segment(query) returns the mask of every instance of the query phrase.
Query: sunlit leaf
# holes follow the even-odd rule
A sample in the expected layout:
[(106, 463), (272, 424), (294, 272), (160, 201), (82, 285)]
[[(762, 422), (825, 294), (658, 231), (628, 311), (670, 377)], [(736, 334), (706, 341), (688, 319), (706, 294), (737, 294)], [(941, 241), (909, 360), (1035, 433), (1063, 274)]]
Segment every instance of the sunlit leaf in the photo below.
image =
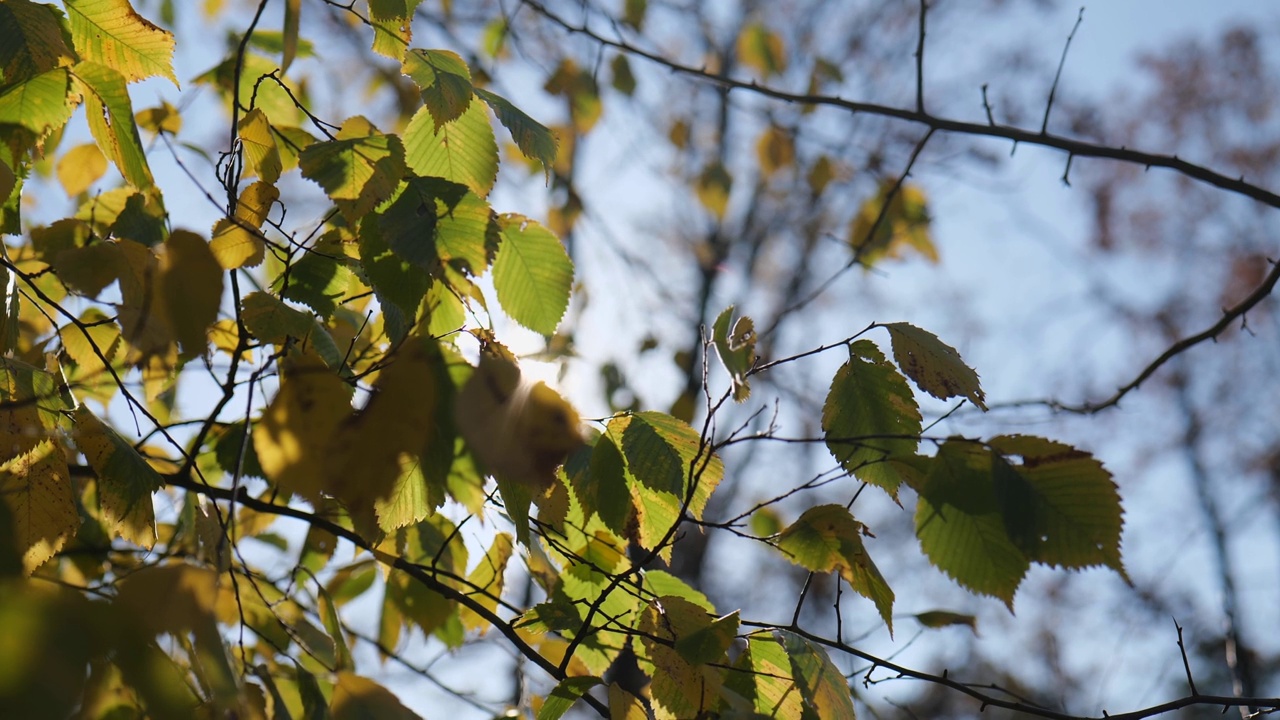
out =
[[(495, 610), (502, 593), (505, 569), (514, 549), (512, 537), (505, 533), (499, 533), (488, 551), (468, 577), (468, 586), (465, 592), (471, 595), (481, 605), (491, 611)], [(467, 630), (478, 630), (482, 633), (491, 625), (488, 621), (469, 608), (462, 608), (460, 617)]]
[(592, 676), (572, 677), (566, 678), (557, 684), (543, 702), (542, 706), (537, 713), (536, 720), (559, 720), (577, 701), (584, 694), (593, 687), (602, 683), (600, 678)]
[[(850, 224), (848, 240), (859, 260), (868, 268), (884, 258), (902, 258), (907, 249), (912, 249), (932, 263), (938, 262), (939, 256), (930, 234), (931, 220), (925, 195), (919, 187), (909, 183), (899, 184), (892, 180), (885, 180), (881, 184), (877, 194), (866, 201)], [(887, 208), (884, 201), (893, 193)]]
[(914, 456), (922, 428), (922, 419), (906, 381), (871, 341), (859, 340), (850, 345), (850, 358), (834, 377), (823, 409), (822, 424), (828, 448), (845, 469), (859, 478), (883, 488), (895, 497), (901, 478), (893, 464), (887, 461), (897, 458)]
[(394, 694), (371, 680), (347, 671), (337, 673), (329, 713), (330, 720), (369, 720), (374, 717), (380, 720), (420, 720), (419, 716), (405, 707)]
[(411, 22), (415, 3), (408, 0), (369, 0), (369, 21), (374, 31), (374, 38), (372, 48), (375, 52), (398, 61), (405, 57), (412, 35)]
[(520, 215), (505, 214), (499, 217), (502, 240), (493, 268), (493, 280), (502, 308), (515, 320), (525, 327), (548, 336), (554, 333), (568, 305), (574, 270), (573, 264), (560, 240), (536, 222)]
[[(13, 523), (13, 540), (22, 556), (23, 571), (29, 575), (59, 551), (80, 524), (65, 456), (61, 447), (52, 440), (41, 440), (28, 450), (15, 456), (6, 453), (0, 465), (0, 499), (6, 504)], [(14, 402), (11, 396), (4, 399), (6, 403)]]
[(855, 714), (851, 694), (845, 677), (835, 666), (822, 646), (797, 634), (782, 629), (774, 632), (786, 651), (791, 667), (791, 675), (808, 711), (805, 715), (828, 720), (854, 720)]
[(665, 596), (652, 601), (643, 611), (640, 626), (640, 647), (636, 652), (641, 666), (652, 678), (650, 690), (656, 716), (660, 718), (692, 718), (717, 709), (719, 692), (725, 675), (723, 668), (708, 663), (728, 664), (723, 652), (736, 632), (737, 622), (736, 614), (717, 620), (708, 615), (702, 608), (679, 597)]
[(163, 484), (163, 480), (130, 443), (121, 437), (111, 428), (104, 424), (82, 405), (76, 412), (75, 442), (97, 475), (97, 489), (108, 531), (118, 534), (126, 540), (150, 549), (157, 540), (152, 496)]
[(498, 149), (488, 116), (481, 102), (474, 100), (454, 118), (444, 123), (435, 122), (425, 106), (416, 113), (404, 131), (406, 162), (409, 168), (421, 176), (438, 177), (465, 185), (481, 197), (487, 196), (496, 181), (498, 170)]
[(777, 547), (794, 562), (814, 572), (827, 572), (838, 571), (852, 589), (874, 602), (892, 636), (892, 613), (894, 594), (867, 552), (862, 540), (864, 526), (855, 520), (846, 508), (840, 505), (821, 505), (806, 510), (797, 521), (784, 530), (778, 538)]
[(706, 167), (698, 179), (696, 189), (698, 198), (706, 209), (710, 211), (716, 218), (723, 218), (727, 210), (733, 179), (725, 167), (719, 163), (715, 163)]
[(68, 196), (73, 197), (84, 192), (105, 173), (108, 163), (95, 143), (86, 143), (70, 149), (59, 161), (57, 165), (58, 178)]
[(503, 126), (507, 128), (517, 146), (525, 156), (540, 161), (549, 172), (556, 158), (556, 140), (554, 135), (544, 126), (533, 119), (503, 97), (482, 88), (475, 88), (474, 93), (490, 106)]
[[(400, 140), (394, 136), (373, 134), (362, 137), (355, 137), (315, 143), (302, 150), (299, 157), (303, 176), (314, 181), (321, 186), (350, 222), (354, 222), (392, 195), (404, 173), (404, 150)], [(355, 117), (347, 123), (360, 120)]]
[(458, 54), (445, 50), (412, 49), (405, 56), (401, 71), (414, 80), (420, 89), (425, 109), (434, 120), (434, 130), (439, 131), (440, 127), (461, 117), (468, 108), (479, 105), (472, 101), (472, 82), (470, 70), (465, 61)]
[(8, 87), (0, 92), (0, 123), (18, 125), (26, 128), (38, 137), (65, 124), (70, 117), (74, 107), (70, 97), (70, 76), (66, 68), (55, 68), (25, 81)]
[(138, 189), (150, 188), (154, 182), (134, 119), (131, 102), (128, 93), (125, 76), (110, 67), (86, 61), (75, 65), (73, 72), (82, 90), (86, 106), (86, 115), (91, 133), (106, 156), (112, 160), (128, 182)]
[(247, 175), (251, 176), (255, 174), (268, 184), (274, 184), (280, 177), (282, 170), (281, 157), (267, 117), (261, 109), (255, 108), (247, 112), (240, 120), (238, 129), (245, 157)]
[(981, 409), (986, 410), (983, 393), (976, 372), (966, 365), (956, 350), (938, 339), (935, 335), (907, 323), (884, 323), (891, 336), (895, 361), (905, 374), (927, 393), (940, 399), (964, 396)]
[(139, 111), (135, 116), (135, 120), (140, 128), (153, 133), (166, 133), (174, 136), (182, 130), (182, 117), (178, 110), (167, 101), (162, 101), (160, 105)]
[(64, 4), (67, 10), (70, 29), (75, 46), (85, 60), (96, 62), (116, 70), (131, 82), (158, 75), (167, 78), (177, 85), (178, 81), (172, 66), (174, 39), (170, 33), (152, 24), (137, 14), (126, 0), (66, 0)]
[(269, 478), (282, 489), (318, 504), (326, 481), (328, 469), (326, 458), (331, 440), (340, 423), (350, 415), (351, 409), (349, 395), (341, 380), (313, 357), (296, 356), (287, 359), (283, 365), (279, 390), (253, 428), (254, 446), (262, 468)]

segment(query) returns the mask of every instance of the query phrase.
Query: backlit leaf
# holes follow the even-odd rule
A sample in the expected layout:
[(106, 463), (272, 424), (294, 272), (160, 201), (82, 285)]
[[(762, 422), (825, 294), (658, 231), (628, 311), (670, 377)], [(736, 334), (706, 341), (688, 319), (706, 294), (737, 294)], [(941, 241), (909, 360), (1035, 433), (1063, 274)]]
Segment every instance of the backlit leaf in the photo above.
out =
[(151, 548), (157, 540), (152, 495), (163, 486), (163, 480), (131, 444), (102, 422), (82, 405), (76, 412), (75, 443), (96, 473), (98, 493), (108, 531), (145, 548)]
[(987, 410), (977, 373), (966, 365), (956, 350), (938, 339), (935, 335), (907, 323), (898, 322), (883, 325), (890, 333), (895, 360), (904, 373), (914, 381), (922, 390), (939, 399), (964, 396), (981, 409)]
[(756, 361), (755, 347), (756, 339), (754, 324), (750, 317), (743, 316), (730, 326), (733, 319), (734, 307), (730, 306), (723, 311), (713, 325), (712, 336), (717, 353), (731, 377), (732, 387), (735, 401), (743, 403), (749, 396), (751, 391), (746, 375), (753, 367)]
[(62, 16), (53, 5), (22, 1), (18, 2), (7, 2), (0, 6), (0, 36), (9, 41), (0, 46), (0, 84), (11, 85), (23, 82), (64, 64), (71, 64), (76, 60), (75, 53), (66, 44), (62, 30)]
[(73, 197), (84, 192), (105, 173), (107, 166), (106, 159), (94, 143), (86, 143), (70, 149), (57, 163), (57, 176), (67, 195)]
[[(404, 149), (398, 137), (372, 133), (371, 135), (314, 143), (301, 151), (300, 162), (303, 176), (314, 181), (322, 187), (348, 221), (353, 223), (392, 195), (404, 173)], [(347, 123), (361, 120), (355, 117)]]
[(708, 166), (698, 178), (696, 190), (698, 198), (706, 209), (710, 211), (716, 218), (723, 218), (727, 210), (733, 179), (731, 175), (723, 165), (718, 162)]
[[(481, 558), (478, 565), (468, 576), (468, 585), (465, 592), (473, 597), (478, 603), (491, 611), (495, 610), (502, 593), (504, 576), (507, 564), (511, 557), (514, 549), (512, 537), (505, 533), (499, 533), (485, 556)], [(489, 622), (469, 608), (462, 608), (460, 616), (465, 627), (469, 630), (479, 630), (482, 634), (489, 626)]]
[(66, 68), (56, 68), (0, 91), (0, 123), (23, 126), (39, 137), (64, 125), (75, 108), (69, 96), (70, 86), (70, 76)]
[(845, 469), (860, 479), (883, 488), (895, 497), (901, 478), (892, 463), (885, 462), (894, 458), (914, 456), (922, 428), (920, 414), (905, 380), (871, 341), (859, 340), (850, 345), (850, 360), (835, 374), (823, 409), (822, 424), (828, 448)]
[(794, 562), (812, 571), (821, 573), (837, 571), (856, 592), (874, 602), (892, 636), (892, 610), (894, 594), (868, 554), (862, 540), (864, 526), (855, 520), (844, 506), (831, 504), (810, 508), (778, 537), (777, 547)]
[(282, 171), (282, 161), (267, 117), (261, 109), (255, 108), (248, 111), (240, 121), (238, 127), (239, 136), (241, 140), (246, 162), (245, 170), (249, 176), (256, 174), (266, 183), (273, 184), (279, 179)]
[(85, 60), (96, 62), (116, 70), (131, 82), (158, 75), (167, 78), (177, 85), (178, 81), (172, 66), (174, 39), (170, 33), (152, 24), (137, 14), (126, 0), (65, 0), (71, 34), (75, 45)]
[(918, 498), (915, 519), (917, 536), (923, 551), (933, 564), (970, 591), (999, 598), (1012, 609), (1014, 595), (1029, 567), (1029, 562), (1010, 540), (999, 511), (974, 514), (967, 513), (952, 505), (934, 505), (925, 496)]
[(135, 120), (141, 129), (154, 133), (166, 133), (174, 136), (182, 130), (182, 117), (177, 109), (167, 101), (162, 101), (159, 106), (142, 110), (135, 115)]
[(413, 8), (417, 2), (410, 4), (410, 0), (369, 0), (369, 22), (373, 26), (374, 36), (372, 48), (375, 52), (398, 61), (405, 57), (412, 35), (411, 23)]
[[(637, 654), (641, 667), (652, 679), (650, 690), (656, 718), (693, 718), (716, 709), (725, 671), (720, 667), (706, 663), (718, 660), (720, 665), (728, 662), (719, 646), (727, 647), (737, 629), (736, 614), (717, 621), (709, 616), (702, 608), (679, 597), (665, 596), (650, 602), (642, 612), (640, 627), (640, 644)], [(696, 659), (690, 660), (681, 651), (682, 643), (690, 643), (686, 649)]]
[(851, 694), (845, 677), (835, 666), (822, 646), (794, 633), (779, 629), (775, 634), (785, 650), (790, 661), (793, 680), (807, 709), (805, 716), (830, 720), (854, 720), (855, 714)]
[(139, 189), (151, 188), (153, 180), (134, 119), (131, 102), (128, 93), (125, 76), (110, 67), (87, 61), (76, 65), (72, 71), (79, 82), (86, 105), (86, 115), (91, 133), (106, 156), (113, 161), (128, 183)]
[(414, 80), (420, 89), (425, 108), (434, 120), (434, 129), (438, 131), (440, 127), (461, 117), (469, 107), (479, 105), (472, 101), (472, 83), (470, 70), (465, 61), (456, 53), (445, 50), (412, 49), (404, 57), (402, 72)]
[(53, 557), (73, 534), (80, 523), (66, 461), (62, 450), (53, 440), (42, 440), (29, 450), (16, 456), (6, 454), (0, 464), (0, 499), (7, 505), (13, 524), (13, 540), (22, 556), (23, 571), (28, 575)]
[(205, 240), (194, 233), (176, 230), (166, 239), (159, 267), (160, 307), (168, 317), (170, 327), (185, 353), (192, 355), (203, 355), (208, 344), (207, 330), (217, 318), (221, 302), (223, 287), (222, 268)]
[(434, 117), (425, 106), (416, 113), (404, 131), (406, 163), (416, 174), (426, 177), (438, 177), (465, 185), (481, 197), (487, 196), (496, 181), (498, 170), (498, 151), (492, 127), (482, 102), (473, 100), (457, 116), (444, 123), (435, 122)]
[(253, 428), (254, 445), (262, 468), (269, 478), (286, 492), (294, 493), (318, 506), (328, 473), (327, 454), (331, 440), (337, 428), (351, 413), (349, 395), (341, 380), (314, 357), (298, 355), (283, 360), (279, 390)]
[[(857, 258), (868, 268), (885, 258), (901, 258), (909, 248), (932, 262), (937, 264), (939, 256), (930, 234), (931, 220), (925, 195), (919, 187), (909, 183), (900, 184), (888, 178), (881, 185), (876, 195), (866, 201), (851, 222), (848, 238)], [(891, 192), (893, 196), (886, 209), (885, 202)]]
[(568, 305), (574, 270), (572, 262), (559, 239), (535, 221), (516, 214), (505, 214), (499, 217), (502, 240), (493, 268), (493, 281), (502, 307), (512, 318), (525, 327), (548, 336), (554, 333)]
[(556, 158), (556, 140), (551, 131), (533, 119), (503, 97), (482, 88), (475, 88), (474, 93), (489, 105), (499, 120), (510, 133), (517, 146), (526, 157), (537, 160), (549, 171)]

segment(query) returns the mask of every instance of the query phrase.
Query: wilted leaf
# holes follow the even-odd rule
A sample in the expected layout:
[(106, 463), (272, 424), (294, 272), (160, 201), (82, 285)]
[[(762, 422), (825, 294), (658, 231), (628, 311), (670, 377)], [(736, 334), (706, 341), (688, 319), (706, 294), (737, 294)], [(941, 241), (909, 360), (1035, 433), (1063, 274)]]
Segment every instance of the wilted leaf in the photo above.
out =
[(899, 322), (882, 325), (890, 332), (895, 360), (904, 373), (914, 381), (922, 390), (939, 399), (964, 396), (981, 409), (987, 410), (977, 373), (965, 364), (957, 351), (941, 341), (933, 334), (906, 323)]

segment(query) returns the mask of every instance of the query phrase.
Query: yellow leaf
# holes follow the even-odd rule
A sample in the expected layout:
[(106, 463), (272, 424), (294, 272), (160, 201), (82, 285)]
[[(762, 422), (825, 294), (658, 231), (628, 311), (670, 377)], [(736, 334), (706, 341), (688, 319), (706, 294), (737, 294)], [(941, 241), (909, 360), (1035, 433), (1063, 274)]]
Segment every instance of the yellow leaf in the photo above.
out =
[(716, 163), (707, 167), (699, 177), (696, 191), (699, 199), (708, 210), (718, 218), (723, 218), (727, 210), (732, 184), (732, 177), (725, 167), (720, 163)]
[(555, 480), (557, 467), (563, 463), (568, 454), (583, 443), (577, 411), (555, 391), (543, 383), (522, 382), (520, 370), (511, 355), (494, 342), (482, 352), (478, 367), (457, 396), (456, 409), (459, 428), (468, 445), (487, 471), (538, 492), (545, 492)]
[(156, 536), (152, 493), (164, 483), (160, 477), (133, 447), (82, 405), (76, 412), (75, 442), (98, 477), (98, 494), (108, 532), (117, 533), (126, 540), (150, 549), (155, 544)]
[(265, 257), (266, 242), (256, 231), (246, 228), (243, 223), (224, 218), (216, 223), (212, 232), (213, 236), (210, 245), (211, 252), (223, 269), (232, 270), (242, 267), (254, 267), (262, 263)]
[(63, 449), (54, 442), (42, 441), (29, 451), (0, 464), (0, 496), (8, 506), (13, 524), (12, 532), (17, 548), (22, 552), (24, 572), (28, 575), (58, 552), (79, 526), (79, 519)]
[(759, 138), (756, 149), (760, 167), (765, 177), (771, 176), (779, 170), (792, 166), (795, 161), (795, 149), (793, 137), (782, 128), (772, 125)]
[(611, 683), (608, 687), (608, 696), (610, 712), (610, 720), (647, 720), (647, 715), (643, 703), (633, 695), (615, 683)]
[(137, 14), (126, 0), (66, 0), (65, 4), (72, 38), (76, 49), (83, 59), (97, 62), (117, 70), (131, 82), (158, 75), (179, 84), (172, 66), (174, 39), (170, 33), (154, 25)]
[(248, 186), (241, 193), (236, 206), (236, 217), (249, 223), (256, 228), (260, 228), (266, 219), (272, 206), (279, 199), (279, 190), (273, 185), (265, 181), (259, 181)]
[(117, 279), (117, 249), (113, 243), (98, 242), (82, 247), (75, 247), (61, 251), (53, 259), (53, 266), (59, 278), (71, 290), (94, 299), (102, 290)]
[(779, 36), (760, 23), (755, 23), (744, 28), (737, 41), (737, 50), (740, 61), (765, 77), (780, 74), (786, 70), (787, 60), (782, 40)]
[(354, 516), (371, 513), (377, 501), (389, 498), (401, 471), (400, 458), (403, 454), (420, 455), (432, 435), (438, 391), (431, 379), (435, 376), (425, 340), (412, 336), (400, 347), (389, 365), (380, 371), (371, 396), (363, 408), (342, 425), (329, 448), (326, 490), (345, 504)]
[(59, 161), (56, 168), (59, 181), (69, 197), (74, 197), (84, 192), (106, 172), (107, 161), (95, 143), (86, 143), (70, 149)]
[(162, 101), (159, 106), (142, 110), (135, 114), (135, 120), (140, 127), (154, 133), (167, 133), (171, 135), (175, 135), (180, 132), (182, 125), (182, 119), (178, 110), (167, 101)]
[(197, 234), (177, 229), (164, 242), (165, 253), (160, 260), (160, 297), (163, 304), (156, 310), (165, 312), (174, 335), (187, 355), (203, 355), (208, 345), (207, 329), (217, 318), (223, 290), (222, 268), (205, 240)]
[(282, 361), (280, 387), (276, 395), (253, 428), (254, 445), (260, 464), (267, 476), (284, 490), (298, 495), (318, 506), (329, 470), (326, 460), (329, 444), (337, 428), (350, 414), (349, 395), (341, 380), (328, 369), (319, 358), (312, 355), (293, 355)]
[(347, 671), (337, 673), (330, 709), (330, 720), (364, 720), (368, 718), (379, 718), (379, 720), (420, 720), (418, 715), (407, 709), (394, 694), (371, 680)]
[[(230, 355), (236, 351), (239, 343), (239, 328), (234, 319), (223, 319), (214, 323), (209, 330), (209, 338), (215, 348)], [(242, 360), (252, 361), (252, 350), (245, 349), (241, 356)]]
[(150, 248), (131, 240), (120, 240), (113, 243), (117, 251), (117, 262), (122, 300), (118, 315), (124, 338), (143, 357), (166, 353), (174, 341), (166, 312), (159, 311), (159, 303), (163, 302), (158, 288), (159, 260)]
[[(475, 569), (468, 576), (469, 586), (464, 591), (470, 594), (482, 605), (490, 610), (495, 610), (502, 593), (505, 569), (513, 551), (513, 540), (511, 535), (500, 533), (494, 538), (494, 543)], [(467, 630), (479, 630), (482, 635), (490, 623), (468, 607), (461, 610), (461, 619)]]
[(134, 572), (120, 582), (115, 603), (145, 628), (155, 634), (166, 633), (182, 635), (215, 622), (221, 591), (219, 575), (211, 570), (184, 563), (166, 565), (148, 566)]

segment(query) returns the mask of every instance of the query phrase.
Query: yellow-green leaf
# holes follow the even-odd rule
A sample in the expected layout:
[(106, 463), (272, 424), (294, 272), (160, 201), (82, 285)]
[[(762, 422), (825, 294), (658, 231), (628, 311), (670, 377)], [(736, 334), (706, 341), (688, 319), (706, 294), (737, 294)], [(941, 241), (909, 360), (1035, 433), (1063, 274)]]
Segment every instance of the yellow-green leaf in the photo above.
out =
[(866, 481), (881, 487), (895, 496), (902, 479), (891, 460), (915, 455), (919, 443), (916, 438), (922, 431), (921, 416), (905, 380), (871, 341), (860, 340), (849, 345), (850, 358), (833, 379), (823, 410), (822, 425), (827, 446), (833, 455), (847, 471)]
[(725, 167), (719, 163), (714, 163), (706, 168), (698, 178), (696, 190), (697, 195), (702, 204), (717, 218), (723, 218), (727, 210), (732, 184), (732, 177)]
[(242, 267), (253, 267), (261, 264), (265, 257), (266, 242), (255, 230), (245, 227), (243, 223), (224, 218), (215, 223), (209, 248), (219, 264), (223, 269), (232, 270)]
[[(302, 150), (299, 160), (303, 176), (319, 184), (349, 222), (354, 223), (392, 195), (404, 174), (404, 149), (398, 137), (378, 134), (315, 143)], [(363, 119), (354, 118), (347, 123)]]
[(369, 21), (374, 30), (373, 51), (398, 61), (404, 58), (412, 36), (412, 11), (417, 2), (411, 3), (407, 0), (369, 0)]
[(369, 720), (373, 718), (380, 720), (420, 720), (419, 716), (405, 707), (394, 694), (371, 680), (347, 671), (337, 673), (329, 713), (330, 720)]
[(458, 116), (444, 123), (437, 123), (427, 107), (420, 109), (411, 120), (404, 133), (406, 163), (418, 176), (438, 177), (465, 185), (482, 198), (486, 196), (494, 185), (498, 172), (498, 151), (491, 124), (481, 102), (473, 100)]
[[(478, 603), (491, 611), (495, 610), (502, 593), (505, 569), (514, 549), (512, 536), (505, 533), (499, 533), (488, 551), (468, 577), (468, 585), (464, 592), (473, 596)], [(461, 613), (461, 620), (468, 630), (484, 632), (489, 626), (489, 622), (469, 608), (462, 608)]]
[(238, 130), (245, 156), (247, 172), (258, 175), (265, 183), (274, 184), (279, 178), (282, 171), (282, 160), (266, 114), (258, 108), (253, 108), (239, 121)]
[(17, 456), (6, 455), (0, 465), (0, 499), (7, 504), (13, 525), (13, 542), (22, 554), (23, 570), (28, 575), (58, 552), (79, 527), (80, 523), (64, 452), (53, 440), (42, 440), (31, 449)]
[(940, 340), (933, 334), (904, 322), (883, 324), (890, 333), (895, 360), (904, 373), (909, 377), (925, 392), (939, 399), (963, 396), (983, 410), (987, 409), (977, 373), (965, 364), (957, 351)]
[(735, 308), (731, 305), (722, 312), (713, 325), (713, 341), (719, 357), (730, 375), (735, 402), (744, 402), (749, 396), (751, 390), (746, 376), (756, 362), (755, 346), (756, 340), (753, 321), (747, 316), (743, 316), (731, 325)]
[(167, 101), (162, 101), (160, 105), (142, 110), (135, 115), (135, 119), (140, 128), (153, 133), (166, 133), (173, 136), (179, 133), (182, 127), (182, 117), (178, 110)]
[(815, 717), (824, 720), (854, 720), (855, 714), (850, 691), (845, 677), (832, 662), (822, 646), (796, 634), (785, 630), (778, 630), (774, 633), (786, 651), (791, 667), (791, 675), (807, 709), (806, 717)]
[(301, 0), (285, 0), (283, 28), (283, 48), (281, 66), (281, 73), (287, 72), (297, 52), (299, 36)]
[(156, 532), (152, 494), (163, 485), (163, 480), (133, 446), (82, 405), (76, 412), (75, 442), (98, 477), (97, 490), (108, 532), (118, 534), (126, 540), (150, 549), (156, 541)]
[(414, 80), (420, 89), (425, 108), (434, 120), (434, 127), (437, 131), (441, 125), (458, 119), (470, 106), (474, 105), (470, 69), (460, 56), (450, 51), (415, 49), (406, 54), (401, 71)]
[(933, 610), (920, 613), (913, 616), (923, 627), (935, 629), (959, 625), (963, 625), (968, 627), (977, 635), (976, 616), (941, 610)]
[(116, 70), (131, 82), (159, 75), (179, 84), (172, 65), (174, 38), (170, 33), (152, 24), (137, 14), (126, 0), (65, 0), (71, 34), (75, 46), (85, 60), (96, 62)]
[(798, 520), (781, 533), (777, 545), (792, 561), (812, 571), (821, 573), (837, 571), (856, 592), (873, 601), (892, 636), (892, 610), (894, 594), (868, 554), (862, 540), (864, 526), (855, 520), (844, 506), (831, 504), (814, 507), (805, 511)]
[(91, 133), (99, 146), (116, 165), (127, 182), (139, 189), (149, 188), (153, 181), (134, 119), (125, 77), (111, 67), (87, 61), (75, 65), (73, 72), (81, 87), (86, 105), (86, 113)]
[(739, 61), (751, 68), (764, 77), (768, 77), (780, 74), (786, 70), (787, 58), (781, 37), (761, 23), (757, 22), (749, 25), (743, 29), (737, 40), (737, 50)]
[[(724, 652), (736, 631), (737, 619), (735, 614), (715, 621), (702, 608), (679, 597), (663, 596), (649, 603), (642, 613), (637, 658), (643, 670), (653, 678), (650, 690), (656, 716), (660, 718), (694, 718), (716, 709), (725, 671), (720, 665), (728, 664)], [(680, 649), (685, 649), (694, 659), (689, 659)]]
[(70, 89), (70, 76), (66, 68), (55, 68), (25, 81), (9, 87), (0, 92), (0, 123), (18, 125), (26, 128), (39, 137), (64, 125), (74, 109), (69, 93)]
[(572, 262), (559, 239), (539, 224), (520, 215), (505, 214), (499, 217), (502, 240), (493, 268), (493, 281), (502, 307), (512, 318), (525, 327), (548, 336), (554, 333), (568, 305), (574, 270)]

